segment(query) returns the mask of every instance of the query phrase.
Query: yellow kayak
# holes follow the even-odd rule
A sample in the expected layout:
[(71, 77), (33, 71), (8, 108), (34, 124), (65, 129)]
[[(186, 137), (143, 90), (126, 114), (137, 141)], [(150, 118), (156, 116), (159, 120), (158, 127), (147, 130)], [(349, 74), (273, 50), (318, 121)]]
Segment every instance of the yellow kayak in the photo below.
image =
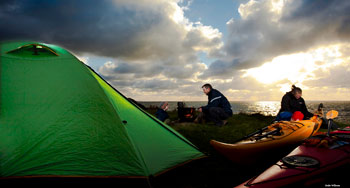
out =
[(314, 115), (310, 120), (292, 121), (281, 121), (270, 125), (256, 132), (249, 135), (249, 136), (242, 140), (233, 144), (223, 143), (215, 140), (211, 140), (210, 143), (217, 151), (229, 159), (238, 164), (248, 164), (253, 162), (257, 159), (265, 154), (269, 154), (268, 151), (274, 150), (282, 147), (291, 145), (296, 144), (307, 138), (311, 136), (318, 131), (322, 123), (322, 119), (318, 115)]

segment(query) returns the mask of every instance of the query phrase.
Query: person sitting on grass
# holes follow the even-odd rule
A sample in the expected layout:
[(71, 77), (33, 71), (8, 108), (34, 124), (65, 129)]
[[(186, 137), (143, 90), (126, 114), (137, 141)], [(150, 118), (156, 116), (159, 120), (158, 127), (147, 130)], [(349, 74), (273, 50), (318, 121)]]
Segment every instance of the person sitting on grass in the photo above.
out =
[(314, 115), (308, 111), (304, 100), (301, 96), (302, 96), (302, 90), (294, 85), (292, 85), (292, 90), (286, 93), (283, 97), (281, 103), (281, 108), (276, 118), (276, 121), (279, 121), (284, 120), (289, 121), (291, 118), (294, 112), (299, 111), (304, 115), (304, 119), (308, 119), (310, 118)]
[(170, 122), (169, 117), (169, 116), (167, 112), (166, 111), (168, 110), (169, 106), (168, 107), (168, 102), (161, 102), (159, 106), (158, 105), (158, 110), (156, 112), (156, 114), (155, 114), (158, 119), (163, 122), (167, 123), (169, 120)]
[(202, 87), (203, 91), (208, 97), (208, 104), (205, 106), (200, 107), (198, 110), (200, 113), (196, 119), (195, 118), (195, 123), (201, 123), (203, 119), (207, 120), (208, 121), (213, 121), (216, 125), (221, 126), (226, 124), (227, 123), (227, 119), (232, 116), (232, 111), (231, 106), (229, 102), (225, 96), (222, 93), (215, 89), (209, 84), (204, 84)]

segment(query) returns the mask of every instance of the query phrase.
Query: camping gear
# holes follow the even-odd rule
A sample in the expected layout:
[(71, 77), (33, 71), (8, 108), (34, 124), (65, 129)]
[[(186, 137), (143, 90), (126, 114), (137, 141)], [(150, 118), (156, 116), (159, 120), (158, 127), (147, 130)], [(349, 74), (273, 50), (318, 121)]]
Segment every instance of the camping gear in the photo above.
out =
[(284, 112), (279, 112), (281, 113), (277, 114), (276, 121), (290, 121), (292, 117), (293, 114), (292, 113), (287, 111), (282, 111)]
[(317, 113), (309, 120), (295, 121), (282, 121), (274, 123), (248, 135), (233, 144), (225, 143), (214, 140), (211, 140), (210, 143), (217, 151), (235, 163), (243, 165), (252, 164), (256, 162), (261, 158), (269, 154), (270, 151), (274, 151), (280, 148), (300, 143), (303, 139), (307, 138), (317, 132), (320, 127), (322, 123), (322, 119), (320, 116), (322, 109), (323, 108), (319, 108)]
[(191, 122), (196, 118), (195, 113), (196, 112), (194, 107), (186, 107), (185, 103), (183, 102), (178, 102), (178, 117), (181, 123), (182, 122)]
[(299, 111), (295, 111), (292, 116), (291, 119), (293, 121), (298, 121), (303, 120), (304, 116), (304, 114), (303, 113)]
[(155, 118), (130, 101), (89, 67), (80, 61), (68, 51), (55, 45), (33, 42), (3, 42), (0, 47), (1, 52), (0, 67), (0, 179), (17, 178), (56, 177), (67, 177), (112, 178), (125, 177), (148, 178), (167, 171), (179, 165), (204, 156), (192, 143), (168, 126)]
[[(301, 145), (296, 148), (289, 154), (276, 163), (259, 175), (243, 183), (236, 187), (243, 188), (252, 188), (285, 187), (287, 186), (296, 187), (291, 185), (298, 183), (302, 185), (300, 186), (306, 185), (310, 186), (319, 182), (323, 187), (322, 181), (333, 172), (342, 166), (350, 164), (350, 131), (345, 129), (346, 130), (330, 132), (329, 136), (325, 133), (320, 133), (317, 135), (305, 140), (304, 144)], [(332, 183), (340, 183), (333, 180)]]

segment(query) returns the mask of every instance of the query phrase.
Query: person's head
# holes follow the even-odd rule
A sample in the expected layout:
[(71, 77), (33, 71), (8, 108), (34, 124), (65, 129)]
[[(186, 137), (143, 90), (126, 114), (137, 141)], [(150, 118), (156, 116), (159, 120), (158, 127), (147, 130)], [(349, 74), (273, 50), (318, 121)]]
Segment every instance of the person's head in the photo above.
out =
[(162, 102), (159, 104), (159, 108), (164, 110), (165, 112), (168, 108), (168, 102)]
[(294, 96), (297, 100), (298, 99), (302, 96), (302, 92), (301, 88), (297, 87), (294, 85), (292, 85), (291, 92)]
[(203, 91), (207, 96), (209, 94), (212, 89), (212, 86), (211, 85), (207, 83), (208, 84), (204, 84), (202, 87)]

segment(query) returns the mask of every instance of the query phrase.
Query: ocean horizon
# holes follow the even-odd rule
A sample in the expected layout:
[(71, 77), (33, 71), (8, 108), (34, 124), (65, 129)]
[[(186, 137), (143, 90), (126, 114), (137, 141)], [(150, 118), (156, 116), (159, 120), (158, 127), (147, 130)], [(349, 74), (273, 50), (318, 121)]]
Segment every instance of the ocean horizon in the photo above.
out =
[[(268, 116), (276, 116), (280, 108), (280, 101), (230, 101), (232, 108), (233, 113), (236, 114), (240, 113), (253, 114), (257, 113)], [(324, 106), (324, 113), (330, 110), (335, 110), (339, 112), (339, 116), (334, 120), (343, 123), (350, 124), (350, 101), (331, 101), (333, 100), (325, 101), (320, 101), (317, 100), (313, 101), (306, 101), (307, 108), (310, 112), (314, 112), (318, 107), (321, 102)], [(184, 102), (187, 107), (191, 107), (198, 108), (207, 104), (207, 101), (168, 101), (169, 105), (169, 111), (177, 110), (177, 102)], [(146, 107), (156, 107), (163, 101), (138, 101)]]

